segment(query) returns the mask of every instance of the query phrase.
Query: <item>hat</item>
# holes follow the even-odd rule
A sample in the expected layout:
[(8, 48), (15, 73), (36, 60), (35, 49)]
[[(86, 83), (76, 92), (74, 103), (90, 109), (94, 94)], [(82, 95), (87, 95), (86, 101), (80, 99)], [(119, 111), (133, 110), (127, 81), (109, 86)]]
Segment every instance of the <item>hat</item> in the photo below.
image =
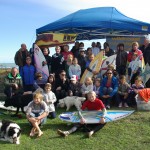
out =
[(77, 76), (76, 75), (72, 75), (71, 79), (69, 80), (77, 80)]
[(79, 50), (79, 52), (84, 51), (85, 51), (84, 47), (80, 47)]

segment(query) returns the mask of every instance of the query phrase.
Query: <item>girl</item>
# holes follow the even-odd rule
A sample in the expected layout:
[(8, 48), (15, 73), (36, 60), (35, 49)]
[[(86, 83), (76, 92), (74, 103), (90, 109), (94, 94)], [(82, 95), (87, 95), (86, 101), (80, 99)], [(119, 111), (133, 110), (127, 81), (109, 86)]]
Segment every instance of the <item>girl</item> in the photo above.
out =
[(53, 93), (55, 89), (55, 75), (54, 74), (50, 74), (48, 78), (47, 83), (50, 83), (52, 87), (51, 88)]
[(120, 81), (117, 94), (116, 97), (117, 95), (117, 102), (119, 102), (119, 106), (117, 107), (121, 108), (124, 104), (124, 107), (128, 107), (127, 101), (129, 89), (131, 89), (130, 86), (126, 81), (126, 77), (123, 75), (122, 74), (119, 78)]
[(32, 101), (28, 104), (26, 112), (26, 116), (28, 120), (31, 124), (33, 126), (30, 133), (30, 136), (34, 136), (36, 132), (37, 134), (38, 132), (38, 136), (36, 137), (40, 137), (43, 133), (40, 128), (39, 126), (44, 123), (46, 122), (46, 118), (48, 114), (49, 110), (48, 112), (48, 107), (46, 103), (43, 100), (43, 95), (40, 93), (35, 93), (33, 96), (33, 101)]
[(55, 108), (54, 103), (56, 102), (56, 98), (55, 94), (51, 91), (51, 84), (50, 83), (46, 83), (45, 86), (43, 96), (44, 94), (44, 100), (46, 103), (49, 109), (49, 113), (48, 117), (51, 118), (49, 117), (56, 118)]
[(93, 91), (93, 82), (91, 78), (90, 77), (86, 77), (85, 81), (81, 88), (82, 95), (83, 97), (86, 96), (87, 93), (91, 91)]
[(72, 75), (76, 75), (79, 80), (80, 78), (81, 72), (81, 68), (79, 64), (78, 66), (78, 62), (77, 58), (75, 58), (73, 59), (73, 63), (74, 64), (70, 65), (69, 70), (69, 76), (71, 79)]
[(93, 90), (96, 94), (96, 97), (99, 98), (100, 94), (99, 96), (100, 83), (100, 78), (96, 78), (94, 83)]
[(70, 78), (69, 73), (69, 68), (72, 64), (73, 60), (73, 55), (69, 54), (67, 57), (67, 59), (65, 63), (65, 69), (67, 78)]

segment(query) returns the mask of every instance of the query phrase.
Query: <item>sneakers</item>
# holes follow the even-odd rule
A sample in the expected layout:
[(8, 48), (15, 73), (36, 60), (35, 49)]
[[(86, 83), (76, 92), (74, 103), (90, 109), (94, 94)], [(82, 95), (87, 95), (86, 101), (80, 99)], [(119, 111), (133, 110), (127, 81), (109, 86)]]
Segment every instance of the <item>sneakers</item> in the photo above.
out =
[(58, 129), (57, 131), (57, 135), (58, 134), (61, 136), (66, 137), (70, 134), (69, 133), (68, 131), (63, 131)]
[(124, 103), (124, 107), (128, 108), (129, 106), (128, 107), (127, 103)]
[(87, 133), (88, 138), (92, 137), (92, 136), (94, 132), (92, 131), (91, 131)]
[(120, 103), (118, 107), (121, 108), (122, 108), (122, 103)]
[(106, 109), (110, 109), (110, 105), (108, 105), (107, 104)]

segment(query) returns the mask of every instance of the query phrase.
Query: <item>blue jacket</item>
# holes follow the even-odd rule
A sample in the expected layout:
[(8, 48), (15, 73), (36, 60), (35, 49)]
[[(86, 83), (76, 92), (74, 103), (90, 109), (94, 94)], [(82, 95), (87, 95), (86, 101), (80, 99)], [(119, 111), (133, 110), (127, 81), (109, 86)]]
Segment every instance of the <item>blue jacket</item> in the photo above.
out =
[(36, 70), (34, 66), (33, 65), (27, 66), (29, 65), (25, 65), (22, 70), (21, 75), (22, 75), (23, 83), (24, 85), (28, 85), (33, 84), (35, 79), (34, 80), (35, 76), (35, 72)]
[[(110, 93), (110, 97), (111, 97), (116, 94), (116, 93), (118, 90), (118, 79), (117, 78), (113, 76), (112, 79), (111, 86), (113, 90), (111, 94)], [(104, 77), (101, 83), (100, 90), (100, 96), (101, 96), (105, 95), (103, 93), (103, 88), (106, 87), (107, 82), (108, 78), (109, 77), (105, 77), (105, 79)]]

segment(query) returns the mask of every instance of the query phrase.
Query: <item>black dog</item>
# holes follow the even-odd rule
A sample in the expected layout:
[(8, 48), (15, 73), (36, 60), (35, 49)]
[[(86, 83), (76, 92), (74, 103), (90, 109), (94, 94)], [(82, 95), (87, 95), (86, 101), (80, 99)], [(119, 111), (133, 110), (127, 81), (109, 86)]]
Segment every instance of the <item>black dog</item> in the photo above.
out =
[(20, 107), (21, 109), (21, 110), (24, 114), (25, 112), (24, 111), (24, 107), (28, 105), (28, 103), (32, 101), (33, 99), (33, 95), (31, 94), (22, 95), (20, 94), (16, 94), (15, 96), (14, 94), (11, 98), (7, 98), (5, 101), (4, 107), (5, 105), (5, 107), (12, 106), (17, 108), (15, 115), (17, 115), (19, 112)]

